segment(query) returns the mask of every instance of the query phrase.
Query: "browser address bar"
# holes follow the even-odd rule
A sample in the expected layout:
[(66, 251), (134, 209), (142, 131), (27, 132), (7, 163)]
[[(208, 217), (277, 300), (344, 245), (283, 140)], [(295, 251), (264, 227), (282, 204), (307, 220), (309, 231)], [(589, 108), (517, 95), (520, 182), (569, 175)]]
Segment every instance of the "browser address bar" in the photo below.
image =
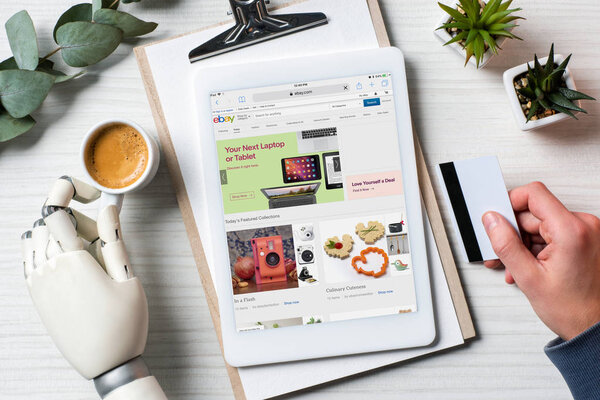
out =
[(270, 118), (291, 116), (295, 115), (316, 113), (332, 111), (338, 111), (346, 109), (358, 108), (362, 108), (363, 104), (361, 100), (350, 100), (341, 102), (313, 104), (298, 106), (283, 107), (266, 111), (255, 112), (253, 115), (254, 119), (261, 119)]
[(331, 85), (312, 87), (300, 87), (270, 92), (259, 93), (253, 94), (253, 101), (258, 103), (263, 102), (281, 100), (296, 100), (297, 98), (317, 96), (345, 93), (349, 93), (349, 84), (337, 84), (335, 85)]

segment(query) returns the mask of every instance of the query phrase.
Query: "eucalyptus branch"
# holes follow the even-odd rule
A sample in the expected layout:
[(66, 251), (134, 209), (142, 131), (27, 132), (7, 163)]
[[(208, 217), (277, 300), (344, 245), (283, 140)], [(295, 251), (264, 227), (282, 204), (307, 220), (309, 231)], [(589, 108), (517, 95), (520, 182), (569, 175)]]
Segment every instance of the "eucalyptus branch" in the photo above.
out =
[(59, 47), (55, 49), (42, 58), (40, 59), (40, 63), (46, 60), (50, 57), (55, 54), (59, 51), (62, 50), (62, 47)]
[(14, 56), (0, 63), (0, 142), (7, 141), (32, 129), (36, 122), (30, 114), (40, 107), (54, 84), (64, 82), (80, 76), (82, 72), (72, 75), (68, 75), (54, 67), (54, 62), (48, 59), (60, 51), (63, 61), (71, 67), (82, 68), (95, 64), (112, 54), (124, 39), (148, 34), (156, 29), (157, 23), (143, 21), (126, 12), (116, 10), (121, 2), (125, 3), (136, 2), (140, 0), (90, 0), (93, 2), (74, 5), (62, 14), (56, 23), (53, 32), (53, 37), (58, 47), (40, 59), (36, 30), (30, 16), (25, 10), (16, 13), (5, 23), (8, 41)]

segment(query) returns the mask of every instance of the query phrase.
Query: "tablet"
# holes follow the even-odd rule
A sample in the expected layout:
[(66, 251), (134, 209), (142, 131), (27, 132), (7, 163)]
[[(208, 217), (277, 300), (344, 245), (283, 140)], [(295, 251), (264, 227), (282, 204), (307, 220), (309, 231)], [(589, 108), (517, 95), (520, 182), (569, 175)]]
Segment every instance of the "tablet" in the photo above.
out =
[(343, 187), (343, 176), (341, 172), (341, 164), (339, 152), (333, 152), (329, 153), (324, 153), (322, 156), (325, 173), (325, 183), (327, 189), (338, 189)]
[[(197, 101), (198, 131), (190, 145), (196, 148), (203, 165), (196, 176), (206, 181), (206, 200), (212, 209), (208, 217), (213, 237), (214, 264), (225, 359), (235, 367), (430, 345), (436, 336), (412, 130), (403, 57), (398, 49), (386, 48), (228, 66), (198, 68), (193, 87)], [(295, 173), (284, 167), (296, 165)]]
[(283, 177), (283, 183), (292, 183), (308, 181), (321, 180), (321, 172), (318, 155), (307, 155), (298, 157), (284, 158), (281, 159), (281, 165)]

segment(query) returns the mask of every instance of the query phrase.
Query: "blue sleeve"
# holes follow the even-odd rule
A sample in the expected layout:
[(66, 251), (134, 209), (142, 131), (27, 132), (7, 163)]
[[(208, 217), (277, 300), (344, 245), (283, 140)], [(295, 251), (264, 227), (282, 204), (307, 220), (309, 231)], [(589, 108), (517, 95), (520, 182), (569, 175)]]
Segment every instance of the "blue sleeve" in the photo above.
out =
[(565, 341), (559, 338), (548, 343), (544, 350), (546, 354), (561, 373), (565, 380), (575, 400), (593, 400), (600, 399), (600, 322), (569, 341)]

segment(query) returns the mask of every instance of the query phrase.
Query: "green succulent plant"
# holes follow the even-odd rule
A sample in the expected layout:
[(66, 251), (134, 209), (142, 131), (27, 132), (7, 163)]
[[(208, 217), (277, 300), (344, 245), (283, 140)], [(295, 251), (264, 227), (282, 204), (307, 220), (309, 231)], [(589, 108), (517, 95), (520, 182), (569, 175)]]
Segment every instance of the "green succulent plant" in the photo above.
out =
[(556, 65), (554, 61), (554, 44), (552, 44), (546, 65), (542, 66), (539, 61), (537, 55), (534, 56), (534, 65), (533, 69), (527, 63), (528, 71), (526, 76), (527, 80), (527, 86), (517, 89), (518, 93), (525, 97), (531, 101), (531, 107), (527, 115), (527, 122), (542, 110), (552, 110), (566, 114), (573, 118), (577, 119), (572, 111), (587, 112), (573, 103), (573, 101), (580, 100), (595, 100), (595, 99), (583, 93), (565, 87), (563, 76), (572, 55), (569, 55), (560, 65)]
[(456, 29), (457, 34), (443, 45), (464, 41), (462, 44), (466, 52), (465, 66), (473, 55), (475, 57), (478, 68), (488, 47), (494, 54), (498, 54), (499, 47), (496, 40), (500, 37), (523, 40), (509, 31), (517, 25), (513, 21), (524, 18), (510, 14), (521, 10), (521, 8), (508, 9), (512, 1), (491, 0), (482, 6), (478, 0), (459, 0), (457, 6), (461, 8), (463, 12), (438, 2), (439, 6), (451, 17), (450, 21), (436, 29)]

